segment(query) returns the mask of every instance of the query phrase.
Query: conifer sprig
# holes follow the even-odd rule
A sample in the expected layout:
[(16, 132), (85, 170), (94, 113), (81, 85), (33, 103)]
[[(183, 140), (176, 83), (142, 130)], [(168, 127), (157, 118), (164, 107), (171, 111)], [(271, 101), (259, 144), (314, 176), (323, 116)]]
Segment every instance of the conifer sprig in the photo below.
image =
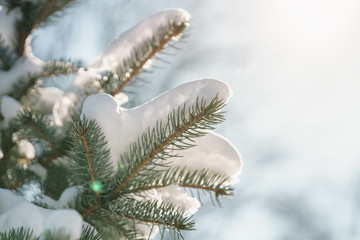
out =
[(145, 200), (139, 201), (129, 198), (122, 198), (117, 200), (113, 201), (109, 204), (109, 209), (116, 215), (121, 218), (126, 218), (130, 220), (141, 223), (141, 222), (146, 223), (157, 225), (161, 225), (182, 230), (194, 230), (195, 223), (192, 219), (192, 217), (186, 216), (185, 210), (181, 208), (175, 208), (170, 204), (164, 202), (160, 203), (156, 201)]
[(132, 194), (136, 193), (141, 194), (141, 192), (146, 191), (153, 189), (160, 189), (172, 185), (177, 185), (181, 187), (207, 191), (208, 192), (213, 192), (216, 198), (220, 196), (225, 196), (232, 195), (233, 189), (228, 185), (229, 178), (223, 175), (210, 170), (205, 169), (199, 170), (190, 170), (185, 167), (172, 167), (163, 172), (149, 175), (149, 179), (146, 183), (145, 181), (139, 182), (135, 182), (131, 189), (128, 190), (128, 193)]
[[(136, 239), (138, 233), (133, 221), (129, 221), (128, 219), (118, 217), (118, 216), (108, 209), (99, 209), (97, 212), (97, 216), (91, 218), (91, 223), (95, 226), (100, 226), (97, 228), (101, 229), (101, 233), (104, 238), (117, 238), (122, 239), (124, 238), (130, 240)], [(104, 227), (104, 219), (105, 221), (105, 227)], [(94, 218), (96, 220), (94, 223)]]
[(82, 230), (82, 234), (79, 240), (101, 240), (101, 237), (99, 233), (97, 233), (95, 229), (90, 227), (90, 226), (86, 227), (83, 227)]
[(100, 181), (104, 183), (111, 181), (112, 171), (112, 167), (110, 161), (110, 152), (107, 148), (105, 138), (101, 131), (100, 127), (94, 121), (89, 121), (84, 118), (79, 121), (74, 121), (70, 123), (69, 127), (72, 146), (70, 151), (67, 154), (70, 160), (72, 168), (76, 173), (76, 177), (74, 179), (75, 184), (82, 185), (87, 185), (91, 182)]
[(134, 79), (134, 77), (141, 73), (146, 64), (158, 53), (162, 51), (173, 39), (181, 34), (185, 29), (188, 23), (187, 21), (182, 22), (179, 25), (179, 19), (175, 18), (174, 22), (169, 22), (165, 25), (159, 28), (157, 35), (151, 38), (144, 40), (140, 46), (136, 46), (132, 51), (130, 55), (117, 69), (115, 73), (109, 72), (107, 71), (102, 74), (99, 81), (101, 86), (105, 93), (109, 93), (113, 96), (123, 91), (126, 86)]
[(6, 71), (10, 70), (10, 69), (16, 60), (17, 58), (16, 54), (13, 51), (8, 45), (7, 47), (4, 41), (1, 37), (1, 34), (0, 36), (0, 70), (4, 70)]
[(12, 91), (8, 94), (17, 100), (21, 100), (22, 97), (29, 93), (29, 91), (35, 87), (39, 82), (39, 80), (46, 78), (75, 73), (82, 65), (82, 63), (78, 61), (73, 61), (65, 59), (61, 59), (48, 62), (43, 66), (41, 71), (33, 73), (30, 73), (25, 76), (20, 77), (17, 81), (13, 86)]
[(10, 125), (8, 129), (5, 129), (3, 126), (1, 129), (1, 133), (0, 135), (1, 139), (0, 144), (1, 142), (1, 149), (3, 153), (3, 157), (0, 160), (0, 187), (6, 187), (5, 179), (1, 179), (5, 176), (10, 164), (11, 164), (10, 157), (11, 159), (11, 152), (12, 148), (16, 145), (16, 143), (12, 141), (12, 135), (14, 131), (14, 129), (10, 123)]
[(10, 229), (9, 231), (5, 232), (0, 232), (0, 239), (5, 240), (38, 240), (39, 238), (33, 236), (33, 230), (28, 229), (24, 229), (22, 226), (21, 228), (15, 229)]
[[(37, 160), (43, 167), (47, 167), (55, 160), (63, 155), (67, 147), (62, 138), (56, 134), (56, 130), (53, 123), (44, 115), (35, 110), (28, 108), (24, 108), (11, 122), (11, 124), (15, 130), (17, 138), (22, 139), (27, 139), (38, 143), (42, 146), (41, 153), (37, 158)], [(25, 129), (24, 126), (28, 126)]]
[[(36, 141), (41, 143), (45, 143), (51, 150), (58, 151), (57, 142), (55, 128), (51, 127), (52, 126), (51, 121), (41, 114), (34, 110), (29, 108), (26, 108), (18, 112), (17, 116), (12, 120), (12, 124), (18, 128), (17, 137), (21, 139), (26, 139)], [(22, 127), (27, 125), (27, 128)]]
[(17, 32), (15, 50), (18, 56), (23, 56), (25, 48), (26, 40), (32, 31), (37, 28), (40, 24), (50, 22), (50, 17), (63, 10), (71, 3), (76, 0), (56, 0), (34, 1), (16, 1), (8, 1), (11, 8), (12, 7), (20, 7), (22, 14), (22, 19), (16, 22), (15, 27)]
[(221, 108), (225, 105), (223, 101), (216, 96), (208, 103), (203, 99), (198, 98), (195, 104), (189, 107), (185, 106), (172, 111), (168, 116), (167, 122), (164, 124), (158, 122), (155, 128), (144, 132), (137, 142), (132, 143), (130, 149), (129, 153), (120, 156), (126, 168), (118, 170), (116, 182), (117, 186), (114, 187), (114, 193), (119, 192), (126, 188), (131, 180), (141, 181), (141, 177), (147, 174), (140, 174), (146, 167), (150, 163), (157, 165), (159, 159), (160, 160), (175, 156), (171, 152), (175, 150), (183, 150), (193, 146), (193, 138), (204, 136), (207, 130), (213, 129), (213, 125), (221, 123), (224, 119), (223, 112), (220, 112)]

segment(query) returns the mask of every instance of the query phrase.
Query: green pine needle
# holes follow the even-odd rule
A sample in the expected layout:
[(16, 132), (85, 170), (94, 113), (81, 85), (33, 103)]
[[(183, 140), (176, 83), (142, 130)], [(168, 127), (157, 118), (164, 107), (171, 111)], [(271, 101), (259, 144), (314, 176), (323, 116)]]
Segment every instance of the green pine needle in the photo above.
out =
[(192, 139), (206, 135), (206, 130), (213, 129), (213, 125), (221, 123), (224, 119), (223, 112), (220, 112), (221, 108), (225, 105), (222, 100), (216, 96), (208, 103), (203, 100), (198, 98), (195, 104), (191, 106), (183, 106), (173, 110), (168, 116), (166, 123), (159, 121), (154, 128), (148, 129), (141, 135), (137, 141), (131, 144), (129, 152), (122, 154), (121, 159), (125, 167), (116, 172), (116, 180), (114, 183), (114, 192), (119, 192), (127, 188), (136, 182), (144, 182), (148, 181), (147, 175), (151, 174), (159, 168), (168, 166), (168, 162), (163, 160), (178, 156), (171, 153), (175, 150), (183, 150), (194, 146)]
[(78, 61), (72, 62), (71, 60), (63, 59), (52, 61), (45, 64), (40, 72), (30, 73), (25, 76), (20, 77), (13, 86), (13, 87), (9, 95), (17, 100), (21, 100), (25, 95), (29, 94), (30, 90), (36, 87), (41, 79), (51, 77), (55, 77), (61, 75), (71, 74), (77, 71), (82, 65), (82, 63)]
[(22, 226), (21, 228), (15, 229), (13, 229), (13, 228), (6, 232), (0, 232), (0, 239), (3, 240), (39, 240), (39, 238), (33, 236), (33, 231), (29, 229), (24, 229)]

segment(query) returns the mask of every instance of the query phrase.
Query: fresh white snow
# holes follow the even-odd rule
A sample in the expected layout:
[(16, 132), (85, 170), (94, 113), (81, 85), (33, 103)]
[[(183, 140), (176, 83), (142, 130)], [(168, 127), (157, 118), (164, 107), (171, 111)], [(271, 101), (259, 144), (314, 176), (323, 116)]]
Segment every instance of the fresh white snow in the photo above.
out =
[(34, 159), (35, 157), (35, 149), (33, 145), (28, 141), (23, 139), (24, 140), (20, 140), (18, 144), (19, 149), (19, 153), (23, 156), (28, 159)]
[(66, 188), (63, 192), (58, 200), (55, 200), (49, 197), (45, 196), (44, 197), (42, 200), (43, 203), (47, 204), (50, 208), (57, 209), (61, 209), (66, 208), (73, 203), (74, 203), (76, 198), (81, 191), (81, 187), (75, 186), (71, 186), (73, 187)]
[(146, 40), (151, 39), (159, 35), (159, 31), (169, 23), (174, 23), (179, 25), (190, 22), (190, 16), (185, 10), (181, 9), (167, 9), (165, 10), (147, 18), (147, 19), (143, 21), (126, 32), (108, 46), (102, 55), (96, 58), (90, 65), (90, 67), (101, 71), (107, 70), (116, 71), (117, 68), (122, 65), (124, 60), (131, 56), (133, 49), (137, 47)]
[(62, 230), (71, 235), (71, 240), (74, 240), (79, 238), (81, 234), (82, 223), (82, 219), (80, 215), (77, 211), (69, 209), (55, 210), (45, 209), (32, 204), (23, 198), (14, 194), (10, 190), (0, 189), (0, 232), (5, 232), (13, 228), (18, 228), (22, 227), (32, 229), (34, 236), (39, 236), (46, 230), (54, 231), (62, 229)]

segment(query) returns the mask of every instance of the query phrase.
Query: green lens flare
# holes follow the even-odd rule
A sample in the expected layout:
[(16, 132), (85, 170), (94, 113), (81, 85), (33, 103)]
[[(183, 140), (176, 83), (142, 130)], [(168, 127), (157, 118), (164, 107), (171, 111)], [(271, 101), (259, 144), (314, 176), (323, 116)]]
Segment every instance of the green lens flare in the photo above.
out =
[(102, 184), (100, 184), (102, 183), (98, 181), (94, 181), (90, 183), (90, 187), (93, 191), (97, 192), (101, 192), (101, 191), (103, 188)]
[(125, 165), (124, 164), (120, 164), (120, 168), (123, 169), (125, 168)]

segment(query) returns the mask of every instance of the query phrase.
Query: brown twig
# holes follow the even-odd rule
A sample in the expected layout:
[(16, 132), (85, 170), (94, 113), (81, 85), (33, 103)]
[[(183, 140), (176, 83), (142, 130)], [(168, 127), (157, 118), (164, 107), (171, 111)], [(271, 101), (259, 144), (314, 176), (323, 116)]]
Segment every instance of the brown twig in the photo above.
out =
[(97, 203), (88, 208), (84, 211), (80, 213), (82, 217), (83, 218), (84, 218), (89, 214), (97, 209), (101, 206), (100, 203)]
[(79, 136), (83, 144), (85, 150), (85, 154), (87, 161), (88, 166), (91, 180), (94, 182), (96, 181), (94, 174), (94, 171), (91, 164), (92, 160), (90, 154), (91, 156), (91, 154), (87, 140), (86, 135), (90, 130), (91, 129), (88, 129), (84, 130), (81, 125), (81, 133), (79, 133)]
[(126, 77), (126, 78), (123, 83), (118, 86), (116, 90), (111, 93), (112, 96), (114, 96), (121, 92), (124, 88), (136, 75), (140, 73), (142, 68), (143, 68), (147, 61), (151, 59), (154, 55), (161, 51), (165, 47), (168, 42), (172, 40), (172, 38), (178, 35), (185, 29), (186, 25), (184, 24), (183, 24), (179, 26), (174, 23), (173, 24), (174, 33), (168, 35), (166, 38), (162, 39), (163, 41), (160, 40), (159, 46), (154, 49), (149, 55), (140, 62), (140, 64), (136, 66), (134, 70), (130, 73), (130, 76)]
[(57, 149), (54, 143), (42, 132), (33, 124), (29, 121), (27, 121), (27, 124), (42, 138), (48, 143), (53, 150), (57, 150)]
[(115, 193), (123, 189), (126, 185), (142, 168), (158, 154), (168, 145), (178, 137), (192, 126), (201, 120), (204, 116), (201, 112), (198, 116), (187, 122), (181, 127), (179, 128), (167, 138), (162, 142), (158, 145), (154, 147), (156, 148), (150, 152), (131, 172), (119, 185), (113, 192), (114, 193)]
[(33, 29), (34, 28), (35, 28), (50, 15), (49, 13), (53, 6), (55, 5), (56, 1), (57, 0), (53, 0), (49, 2), (49, 3), (46, 7), (43, 12), (37, 20), (35, 21)]
[(24, 178), (20, 179), (14, 182), (16, 183), (13, 184), (9, 187), (7, 188), (10, 190), (14, 190), (16, 189), (25, 182), (25, 180), (27, 179)]
[(121, 214), (109, 211), (110, 210), (105, 210), (108, 211), (110, 213), (119, 217), (123, 217), (131, 220), (136, 221), (150, 223), (157, 225), (164, 225), (169, 227), (178, 228), (176, 229), (181, 229), (181, 226), (178, 225), (174, 223), (166, 223), (154, 220), (143, 218), (136, 218), (134, 217)]
[(46, 168), (56, 159), (62, 156), (65, 153), (60, 152), (56, 152), (56, 153), (48, 158), (48, 159), (41, 163), (42, 166)]
[(129, 191), (125, 193), (128, 194), (129, 194), (142, 191), (146, 191), (154, 189), (159, 189), (164, 188), (173, 184), (175, 184), (181, 187), (188, 188), (190, 188), (214, 192), (215, 192), (216, 196), (223, 195), (230, 195), (230, 193), (223, 189), (219, 187), (211, 187), (201, 186), (193, 184), (184, 184), (172, 183), (168, 183), (170, 184), (155, 185), (137, 188)]

